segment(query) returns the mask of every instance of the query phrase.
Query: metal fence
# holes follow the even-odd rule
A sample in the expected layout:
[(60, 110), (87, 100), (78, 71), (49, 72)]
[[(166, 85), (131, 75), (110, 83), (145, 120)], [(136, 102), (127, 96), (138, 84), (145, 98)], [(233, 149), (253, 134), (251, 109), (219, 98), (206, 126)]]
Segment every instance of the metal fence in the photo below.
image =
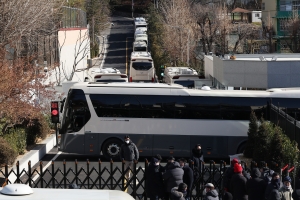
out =
[[(68, 188), (69, 185), (74, 183), (84, 189), (101, 189), (120, 190), (125, 191), (132, 195), (136, 199), (147, 199), (147, 194), (145, 190), (146, 186), (146, 179), (151, 177), (145, 176), (148, 169), (148, 162), (146, 159), (144, 163), (134, 163), (132, 170), (132, 175), (127, 181), (125, 175), (129, 168), (125, 169), (123, 161), (121, 169), (111, 160), (108, 167), (104, 165), (99, 158), (98, 162), (91, 163), (88, 159), (85, 164), (80, 163), (75, 160), (75, 162), (69, 162), (63, 161), (63, 165), (62, 169), (55, 166), (55, 161), (52, 161), (51, 166), (44, 170), (43, 171), (44, 165), (41, 161), (38, 168), (32, 170), (31, 162), (28, 163), (28, 169), (20, 169), (18, 161), (16, 165), (16, 171), (10, 170), (7, 165), (0, 172), (0, 176), (5, 180), (5, 184), (12, 184), (9, 177), (13, 176), (17, 177), (14, 183), (20, 183), (27, 184), (31, 187), (36, 188)], [(197, 200), (202, 199), (202, 192), (206, 183), (213, 183), (220, 192), (222, 191), (222, 185), (223, 175), (226, 168), (226, 164), (223, 160), (218, 164), (211, 160), (208, 164), (202, 163), (202, 169), (192, 187), (192, 199)], [(192, 161), (189, 166), (195, 171)]]
[(286, 134), (291, 140), (295, 140), (298, 144), (299, 146), (300, 142), (300, 121), (298, 121), (294, 118), (287, 114), (284, 109), (280, 109), (279, 105), (278, 107), (272, 104), (271, 103), (270, 110), (270, 121), (275, 124), (281, 127), (285, 135)]
[(86, 12), (82, 10), (77, 8), (67, 7), (63, 6), (65, 7), (62, 7), (62, 16), (61, 21), (60, 28), (85, 28), (87, 27), (87, 23)]

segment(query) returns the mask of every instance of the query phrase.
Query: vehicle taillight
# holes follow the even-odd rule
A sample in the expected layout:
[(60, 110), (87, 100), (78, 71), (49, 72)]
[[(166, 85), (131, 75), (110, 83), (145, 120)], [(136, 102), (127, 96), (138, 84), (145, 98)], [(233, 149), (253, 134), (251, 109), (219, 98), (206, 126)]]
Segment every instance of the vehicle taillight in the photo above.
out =
[(199, 79), (205, 79), (205, 76), (201, 75), (203, 76), (199, 76)]
[(154, 82), (154, 78), (152, 76), (152, 82)]
[(132, 78), (131, 76), (129, 82), (132, 82)]
[(136, 59), (132, 59), (131, 61), (136, 61)]
[(149, 59), (150, 62), (152, 62), (152, 59)]
[(95, 78), (101, 78), (101, 75), (97, 75), (95, 76), (93, 77)]
[(127, 75), (120, 75), (121, 78), (127, 78)]
[(179, 79), (179, 76), (174, 76), (173, 79)]

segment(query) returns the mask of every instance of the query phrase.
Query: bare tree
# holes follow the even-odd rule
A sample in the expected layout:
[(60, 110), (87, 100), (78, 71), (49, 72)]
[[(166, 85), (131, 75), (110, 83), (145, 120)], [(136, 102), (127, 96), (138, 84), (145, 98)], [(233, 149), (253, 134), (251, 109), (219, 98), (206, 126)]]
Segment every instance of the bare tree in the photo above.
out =
[(264, 36), (267, 38), (268, 42), (269, 49), (269, 53), (273, 53), (274, 52), (274, 48), (273, 48), (274, 46), (272, 42), (273, 35), (274, 31), (274, 25), (273, 20), (270, 15), (270, 13), (268, 13), (268, 15), (263, 21), (263, 26)]
[(237, 39), (232, 50), (232, 53), (237, 53), (238, 48), (239, 48), (243, 41), (247, 40), (245, 39), (256, 38), (254, 37), (258, 38), (259, 27), (256, 25), (248, 24), (240, 23), (242, 24), (238, 24), (233, 28), (237, 36)]
[[(176, 63), (179, 59), (181, 64), (183, 64), (189, 62), (189, 53), (192, 48), (190, 41), (194, 40), (193, 37), (194, 36), (193, 31), (195, 24), (193, 25), (190, 8), (190, 4), (189, 0), (177, 0), (175, 1), (162, 1), (160, 4), (159, 11), (161, 15), (161, 23), (163, 26), (164, 30), (162, 34), (164, 39), (163, 45), (170, 57), (171, 61)], [(186, 62), (185, 61), (185, 57), (187, 57)]]
[(287, 19), (284, 20), (286, 20), (284, 24), (286, 26), (283, 26), (284, 30), (285, 39), (280, 41), (283, 43), (289, 48), (292, 53), (300, 53), (300, 15), (298, 14), (298, 10), (295, 11), (293, 11), (293, 13), (291, 17)]
[(19, 41), (21, 37), (25, 38), (29, 41), (35, 39), (31, 36), (38, 34), (37, 33), (53, 31), (51, 25), (55, 19), (56, 13), (59, 9), (62, 4), (63, 0), (38, 0), (40, 1), (32, 0), (5, 0), (0, 2), (0, 28), (0, 45), (3, 49), (4, 46), (10, 45), (11, 47), (15, 47), (17, 42)]
[(226, 36), (230, 32), (231, 26), (230, 19), (227, 14), (227, 8), (223, 6), (212, 7), (207, 5), (198, 4), (193, 6), (192, 12), (194, 16), (194, 20), (195, 20), (198, 26), (198, 36), (202, 45), (202, 49), (205, 54), (210, 53), (208, 52), (213, 52), (214, 45), (218, 44), (221, 50), (221, 54), (225, 55), (226, 51)]

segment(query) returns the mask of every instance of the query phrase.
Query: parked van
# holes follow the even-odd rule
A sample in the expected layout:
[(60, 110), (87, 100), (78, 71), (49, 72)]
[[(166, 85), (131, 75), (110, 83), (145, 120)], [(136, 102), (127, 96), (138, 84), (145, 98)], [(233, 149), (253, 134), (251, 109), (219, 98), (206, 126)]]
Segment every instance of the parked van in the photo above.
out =
[(94, 82), (128, 82), (128, 76), (126, 74), (122, 74), (118, 69), (114, 68), (108, 68), (98, 69), (98, 68), (94, 70), (93, 69), (92, 74), (96, 74), (94, 76)]
[(164, 71), (164, 75), (163, 82), (170, 84), (177, 83), (175, 84), (179, 84), (185, 87), (191, 88), (195, 88), (195, 81), (196, 81), (200, 79), (204, 79), (204, 76), (200, 76), (197, 72), (197, 71), (191, 68), (187, 67), (166, 67)]

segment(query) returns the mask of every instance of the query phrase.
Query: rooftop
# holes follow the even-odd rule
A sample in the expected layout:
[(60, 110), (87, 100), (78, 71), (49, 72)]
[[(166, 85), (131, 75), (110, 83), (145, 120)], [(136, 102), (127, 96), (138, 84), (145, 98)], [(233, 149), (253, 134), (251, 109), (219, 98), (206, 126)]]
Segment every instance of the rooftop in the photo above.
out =
[[(289, 54), (237, 54), (233, 55), (237, 58), (234, 60), (249, 61), (273, 61), (271, 62), (278, 61), (300, 61), (300, 54), (298, 53), (293, 53)], [(228, 54), (224, 56), (226, 58), (223, 60), (230, 60), (230, 54)]]

